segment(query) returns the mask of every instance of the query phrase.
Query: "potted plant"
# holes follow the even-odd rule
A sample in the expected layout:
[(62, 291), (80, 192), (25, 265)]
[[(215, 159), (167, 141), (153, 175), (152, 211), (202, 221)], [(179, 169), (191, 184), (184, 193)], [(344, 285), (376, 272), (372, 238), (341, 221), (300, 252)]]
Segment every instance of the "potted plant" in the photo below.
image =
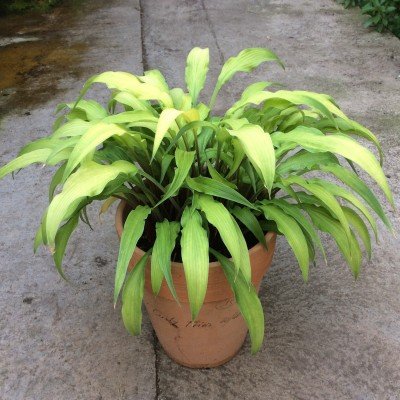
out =
[[(139, 76), (123, 72), (106, 72), (89, 78), (75, 103), (61, 104), (52, 135), (27, 144), (16, 158), (0, 169), (0, 177), (35, 163), (57, 166), (49, 187), (50, 204), (44, 214), (35, 238), (35, 251), (41, 243), (51, 249), (57, 270), (64, 277), (62, 262), (67, 243), (79, 220), (88, 223), (87, 206), (95, 200), (103, 201), (100, 212), (105, 212), (115, 200), (121, 200), (116, 215), (116, 228), (121, 240), (115, 278), (114, 304), (122, 293), (122, 317), (127, 330), (134, 335), (140, 333), (143, 298), (159, 340), (168, 354), (179, 363), (192, 367), (209, 367), (225, 363), (239, 350), (249, 329), (253, 354), (260, 349), (264, 334), (264, 315), (257, 293), (262, 278), (271, 263), (277, 234), (285, 236), (297, 259), (304, 281), (308, 278), (310, 261), (314, 261), (316, 249), (325, 254), (317, 231), (325, 232), (333, 237), (355, 276), (359, 274), (361, 262), (360, 240), (369, 258), (371, 254), (370, 228), (377, 237), (377, 226), (370, 209), (390, 228), (390, 224), (379, 201), (357, 171), (362, 169), (373, 178), (393, 205), (392, 195), (382, 169), (382, 150), (376, 137), (366, 128), (348, 118), (328, 95), (304, 91), (271, 90), (272, 82), (257, 82), (247, 87), (237, 101), (221, 115), (213, 114), (213, 108), (220, 89), (239, 71), (249, 72), (265, 61), (274, 61), (283, 66), (278, 57), (268, 49), (254, 48), (244, 50), (224, 63), (208, 105), (197, 100), (206, 80), (209, 61), (209, 49), (194, 48), (188, 55), (185, 73), (187, 92), (179, 88), (170, 88), (159, 70), (150, 70)], [(104, 84), (112, 91), (107, 107), (83, 97), (94, 83)], [(357, 141), (357, 136), (371, 142), (379, 153), (380, 163), (372, 152)]]

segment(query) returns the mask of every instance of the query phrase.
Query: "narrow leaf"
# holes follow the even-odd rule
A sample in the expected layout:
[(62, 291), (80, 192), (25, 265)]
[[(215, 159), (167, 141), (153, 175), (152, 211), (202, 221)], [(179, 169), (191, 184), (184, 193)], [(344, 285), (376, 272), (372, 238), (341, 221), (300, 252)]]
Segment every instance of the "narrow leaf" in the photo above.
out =
[(206, 230), (202, 227), (202, 220), (200, 214), (195, 209), (186, 208), (182, 216), (181, 223), (183, 228), (182, 230), (181, 245), (182, 259), (185, 275), (191, 312), (191, 317), (193, 321), (196, 319), (201, 308), (206, 294), (207, 288), (209, 268), (209, 243)]
[(266, 219), (275, 221), (280, 232), (285, 236), (295, 255), (298, 261), (302, 274), (304, 280), (307, 281), (308, 277), (309, 263), (309, 256), (307, 242), (301, 229), (296, 220), (277, 207), (271, 204), (259, 206), (264, 213)]
[(225, 199), (244, 205), (249, 208), (256, 209), (255, 205), (251, 203), (237, 191), (224, 183), (210, 178), (201, 176), (193, 178), (188, 177), (186, 179), (187, 185), (193, 190), (197, 192), (206, 194), (218, 197)]
[(156, 223), (156, 239), (154, 243), (151, 260), (151, 280), (153, 293), (157, 295), (160, 290), (163, 278), (165, 277), (166, 281), (171, 292), (175, 299), (178, 300), (176, 292), (173, 283), (171, 271), (171, 255), (174, 248), (176, 239), (180, 229), (180, 224), (177, 222), (171, 222), (167, 220), (163, 220), (165, 221)]
[(125, 222), (120, 244), (115, 278), (114, 299), (114, 305), (116, 304), (120, 291), (123, 285), (130, 261), (138, 241), (143, 233), (146, 219), (152, 210), (147, 206), (138, 206), (130, 212)]
[(180, 188), (184, 182), (187, 176), (193, 163), (195, 152), (187, 152), (177, 148), (175, 154), (175, 159), (177, 167), (175, 171), (174, 177), (171, 183), (167, 188), (166, 192), (162, 198), (155, 207), (156, 207), (171, 197), (173, 197)]
[(267, 250), (267, 245), (264, 233), (261, 227), (259, 222), (256, 217), (251, 210), (245, 207), (241, 208), (237, 206), (232, 210), (232, 214), (255, 236), (259, 243), (261, 243)]
[(223, 204), (206, 195), (200, 195), (198, 199), (198, 204), (200, 208), (205, 214), (208, 222), (217, 229), (223, 242), (231, 255), (237, 271), (241, 270), (247, 282), (250, 284), (251, 280), (251, 270), (248, 249), (242, 233), (238, 227), (236, 222)]
[(261, 348), (264, 336), (264, 315), (261, 303), (255, 289), (252, 284), (250, 287), (240, 271), (236, 276), (234, 264), (231, 261), (218, 252), (211, 250), (221, 265), (225, 275), (234, 293), (236, 303), (248, 327), (251, 341), (251, 350), (252, 354), (257, 353)]
[(56, 235), (55, 242), (55, 251), (53, 255), (54, 260), (57, 270), (62, 277), (66, 280), (62, 267), (62, 262), (67, 244), (70, 237), (72, 233), (75, 229), (78, 223), (79, 217), (79, 212), (77, 212), (59, 229)]
[(370, 175), (379, 185), (392, 205), (394, 204), (392, 195), (384, 173), (379, 163), (371, 152), (354, 140), (347, 136), (339, 134), (323, 135), (316, 129), (300, 126), (289, 132), (284, 134), (277, 134), (273, 139), (278, 143), (293, 142), (301, 146), (309, 151), (315, 152), (326, 151), (336, 153), (356, 163)]
[(145, 275), (144, 273), (149, 255), (149, 251), (142, 256), (142, 257), (129, 274), (123, 289), (122, 298), (122, 307), (121, 311), (124, 324), (126, 328), (131, 335), (137, 335), (141, 333), (142, 313), (142, 305), (144, 290)]

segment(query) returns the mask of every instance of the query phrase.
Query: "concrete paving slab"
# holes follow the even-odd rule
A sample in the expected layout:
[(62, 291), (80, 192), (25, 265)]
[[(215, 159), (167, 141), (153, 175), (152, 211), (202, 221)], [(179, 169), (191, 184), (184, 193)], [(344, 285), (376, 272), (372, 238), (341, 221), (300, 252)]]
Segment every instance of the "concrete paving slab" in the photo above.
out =
[[(13, 182), (9, 177), (0, 182), (0, 218), (2, 229), (0, 237), (0, 333), (0, 399), (5, 400), (62, 400), (153, 399), (155, 395), (155, 362), (152, 328), (146, 319), (140, 338), (131, 338), (123, 327), (119, 309), (114, 310), (112, 305), (113, 279), (118, 249), (118, 240), (114, 230), (112, 213), (105, 217), (102, 225), (98, 221), (96, 209), (91, 210), (94, 231), (82, 226), (72, 238), (66, 259), (66, 271), (72, 283), (67, 284), (56, 273), (50, 255), (43, 249), (33, 256), (32, 241), (42, 213), (47, 203), (46, 187), (50, 177), (49, 170), (33, 167), (18, 174)], [(105, 69), (142, 71), (142, 64), (139, 3), (131, 0), (85, 1), (78, 9), (62, 8), (46, 16), (12, 17), (0, 24), (8, 33), (2, 32), (5, 36), (20, 37), (33, 36), (39, 39), (34, 42), (9, 44), (12, 50), (0, 49), (0, 63), (9, 63), (4, 69), (10, 73), (2, 77), (1, 84), (8, 86), (3, 78), (14, 80), (15, 85), (1, 91), (2, 117), (0, 123), (0, 164), (11, 159), (25, 142), (48, 133), (54, 118), (53, 112), (57, 103), (67, 100), (73, 101), (86, 78)], [(19, 51), (26, 52), (18, 65), (11, 56)], [(96, 95), (102, 96), (102, 92), (96, 89)], [(11, 72), (20, 72), (15, 77)]]
[[(266, 318), (266, 336), (263, 349), (254, 357), (250, 356), (248, 343), (228, 365), (210, 370), (192, 370), (178, 366), (169, 360), (162, 350), (158, 348), (158, 390), (160, 399), (347, 399), (399, 399), (400, 394), (400, 300), (398, 292), (400, 273), (399, 241), (381, 227), (381, 242), (375, 246), (372, 262), (365, 262), (360, 280), (354, 282), (348, 269), (332, 242), (325, 239), (329, 263), (312, 269), (309, 284), (303, 284), (294, 258), (284, 240), (279, 240), (273, 265), (260, 291)], [(247, 47), (264, 46), (276, 51), (286, 64), (285, 73), (272, 65), (258, 69), (250, 78), (241, 74), (224, 89), (217, 105), (220, 110), (233, 101), (247, 84), (256, 79), (278, 81), (290, 88), (307, 89), (331, 94), (348, 114), (376, 132), (387, 156), (385, 169), (399, 206), (399, 175), (398, 156), (400, 149), (399, 129), (400, 123), (400, 41), (389, 34), (382, 34), (364, 29), (358, 10), (345, 10), (332, 0), (310, 1), (257, 0), (253, 1), (162, 1), (148, 0), (143, 2), (146, 61), (150, 68), (160, 68), (174, 85), (182, 85), (184, 81), (184, 57), (194, 45), (209, 46), (212, 54), (211, 82), (215, 81), (221, 61)], [(398, 215), (388, 210), (396, 229), (400, 226)], [(213, 85), (209, 81), (205, 94), (210, 94)]]

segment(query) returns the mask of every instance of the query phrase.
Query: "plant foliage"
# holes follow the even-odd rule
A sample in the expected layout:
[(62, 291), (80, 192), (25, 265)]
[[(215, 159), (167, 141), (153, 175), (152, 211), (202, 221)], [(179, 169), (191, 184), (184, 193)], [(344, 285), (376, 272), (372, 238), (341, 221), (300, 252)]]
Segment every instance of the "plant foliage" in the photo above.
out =
[(361, 8), (362, 14), (367, 15), (367, 18), (364, 23), (364, 27), (375, 27), (377, 31), (381, 32), (384, 30), (389, 30), (398, 37), (400, 37), (400, 0), (337, 0), (346, 8), (358, 6)]
[[(139, 76), (123, 72), (106, 72), (89, 78), (75, 103), (58, 105), (59, 117), (50, 136), (27, 144), (16, 158), (0, 169), (0, 178), (33, 163), (57, 166), (49, 190), (50, 204), (45, 212), (35, 239), (35, 250), (41, 243), (52, 249), (57, 268), (63, 276), (62, 259), (68, 240), (80, 219), (88, 223), (86, 208), (95, 200), (103, 201), (100, 212), (105, 212), (116, 199), (123, 199), (130, 208), (121, 241), (116, 271), (114, 303), (122, 292), (122, 315), (127, 329), (134, 334), (140, 332), (141, 308), (145, 266), (150, 266), (153, 292), (157, 295), (164, 277), (172, 293), (176, 297), (171, 271), (171, 259), (182, 260), (187, 281), (192, 319), (197, 318), (206, 294), (210, 256), (220, 261), (250, 330), (253, 351), (260, 349), (264, 330), (264, 320), (261, 306), (252, 284), (248, 247), (260, 241), (266, 247), (264, 236), (269, 229), (285, 236), (296, 257), (304, 279), (308, 279), (310, 262), (314, 261), (317, 248), (325, 256), (318, 231), (326, 232), (333, 237), (355, 276), (359, 274), (361, 262), (360, 241), (369, 256), (371, 251), (369, 226), (376, 235), (376, 223), (371, 210), (390, 228), (389, 222), (377, 198), (356, 171), (363, 170), (374, 180), (393, 205), (392, 195), (381, 166), (382, 152), (377, 138), (366, 128), (348, 118), (329, 95), (304, 91), (272, 90), (269, 82), (258, 82), (246, 88), (239, 99), (222, 115), (213, 114), (213, 106), (220, 90), (237, 72), (249, 72), (264, 62), (282, 62), (270, 50), (256, 48), (246, 49), (228, 60), (223, 67), (208, 105), (197, 100), (206, 81), (209, 61), (209, 49), (194, 48), (189, 54), (185, 73), (187, 89), (170, 88), (159, 70), (150, 70)], [(105, 84), (111, 92), (107, 107), (83, 97), (94, 83)], [(147, 252), (131, 273), (127, 270), (134, 249), (143, 237), (153, 245), (143, 249)], [(380, 161), (356, 139), (368, 140), (377, 150)]]

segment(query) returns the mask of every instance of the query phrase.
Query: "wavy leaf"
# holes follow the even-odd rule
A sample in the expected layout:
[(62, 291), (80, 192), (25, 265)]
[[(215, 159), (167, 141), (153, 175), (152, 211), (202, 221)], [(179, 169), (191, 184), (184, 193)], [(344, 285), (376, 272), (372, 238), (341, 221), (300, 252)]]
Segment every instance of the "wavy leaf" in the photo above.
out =
[(192, 49), (188, 55), (186, 64), (185, 77), (186, 84), (189, 92), (192, 98), (193, 105), (197, 103), (198, 96), (204, 86), (208, 70), (209, 60), (209, 49), (207, 48), (203, 49), (198, 47)]
[(59, 226), (64, 219), (70, 217), (83, 199), (96, 196), (102, 192), (108, 183), (115, 179), (121, 174), (128, 176), (132, 176), (136, 174), (137, 168), (131, 163), (124, 161), (118, 161), (110, 165), (102, 165), (92, 162), (87, 163), (69, 177), (66, 182), (61, 193), (57, 194), (49, 205), (46, 219), (44, 240), (51, 246), (54, 245), (54, 240), (56, 232)]
[(318, 152), (325, 151), (338, 154), (356, 163), (363, 169), (376, 181), (383, 191), (391, 204), (393, 205), (393, 198), (388, 183), (379, 163), (371, 152), (354, 140), (347, 136), (339, 134), (325, 135), (321, 135), (320, 131), (307, 127), (299, 126), (288, 133), (275, 135), (273, 141), (277, 143), (293, 142), (312, 152)]
[(284, 67), (281, 61), (274, 53), (267, 49), (263, 48), (249, 48), (241, 51), (237, 56), (229, 58), (224, 64), (218, 77), (216, 85), (210, 101), (210, 109), (212, 109), (215, 103), (218, 94), (223, 85), (227, 83), (237, 72), (250, 72), (264, 62), (271, 61), (276, 61), (280, 66)]

